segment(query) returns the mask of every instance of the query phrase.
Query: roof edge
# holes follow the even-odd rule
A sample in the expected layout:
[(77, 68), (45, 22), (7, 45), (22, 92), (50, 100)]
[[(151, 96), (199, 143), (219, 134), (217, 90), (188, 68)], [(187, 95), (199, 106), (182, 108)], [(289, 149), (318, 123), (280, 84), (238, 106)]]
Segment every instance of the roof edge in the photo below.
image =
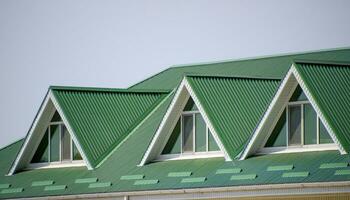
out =
[(338, 61), (331, 61), (315, 60), (307, 60), (299, 59), (295, 59), (293, 63), (294, 64), (307, 64), (324, 65), (333, 65), (346, 66), (350, 66), (350, 62)]
[(109, 88), (91, 87), (87, 87), (69, 86), (58, 86), (52, 85), (54, 86), (49, 86), (49, 90), (65, 90), (76, 91), (95, 92), (110, 92), (129, 93), (168, 93), (172, 92), (170, 90), (154, 89), (138, 89), (120, 88)]
[(279, 81), (283, 79), (281, 79), (272, 77), (268, 77), (250, 76), (243, 76), (227, 75), (213, 74), (215, 75), (207, 74), (198, 74), (190, 73), (186, 73), (185, 72), (184, 77), (199, 77), (216, 78), (224, 78), (241, 79), (249, 79), (266, 80), (272, 80)]

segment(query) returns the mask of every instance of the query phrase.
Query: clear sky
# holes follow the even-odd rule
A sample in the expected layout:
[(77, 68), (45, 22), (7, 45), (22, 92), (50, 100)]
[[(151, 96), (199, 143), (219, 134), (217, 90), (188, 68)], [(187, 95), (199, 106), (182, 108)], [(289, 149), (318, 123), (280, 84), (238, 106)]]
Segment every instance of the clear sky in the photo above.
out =
[(25, 136), (43, 99), (49, 85), (61, 85), (111, 87), (127, 87), (172, 65), (286, 53), (350, 46), (350, 0), (289, 0), (258, 0), (254, 1), (216, 0), (165, 0), (153, 1), (127, 0), (123, 1), (109, 0), (0, 0), (0, 7), (0, 128), (0, 147)]

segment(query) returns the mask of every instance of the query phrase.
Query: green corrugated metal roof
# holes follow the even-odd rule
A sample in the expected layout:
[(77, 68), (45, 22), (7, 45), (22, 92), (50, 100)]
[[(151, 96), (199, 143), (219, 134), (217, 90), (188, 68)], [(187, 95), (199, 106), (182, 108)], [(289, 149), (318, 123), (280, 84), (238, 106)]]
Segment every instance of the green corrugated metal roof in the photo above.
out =
[(240, 153), (258, 124), (264, 113), (267, 109), (279, 85), (280, 80), (272, 79), (243, 78), (229, 77), (190, 76), (189, 76), (187, 79), (193, 89), (208, 117), (211, 122), (230, 157), (233, 159)]
[(129, 134), (131, 130), (137, 126), (145, 117), (167, 94), (163, 92), (136, 91), (128, 90), (98, 89), (82, 88), (60, 87), (50, 87), (75, 134), (87, 157), (93, 167), (97, 165)]
[(299, 53), (277, 56), (271, 56), (256, 58), (252, 58), (237, 60), (226, 61), (211, 63), (197, 64), (193, 64), (169, 68), (151, 77), (132, 86), (133, 89), (173, 89), (178, 85), (186, 73), (197, 74), (218, 75), (231, 76), (229, 75), (237, 76), (271, 78), (275, 78), (282, 79), (295, 59), (332, 61), (350, 61), (350, 48), (346, 48), (342, 49), (324, 50), (315, 52)]
[(304, 81), (311, 94), (318, 105), (335, 134), (345, 150), (349, 153), (350, 151), (350, 102), (350, 63), (346, 64), (319, 63), (299, 62), (295, 64), (297, 70)]
[[(94, 170), (88, 170), (84, 167), (44, 169), (19, 172), (12, 176), (5, 176), (22, 144), (22, 140), (0, 150), (0, 158), (6, 158), (0, 160), (0, 184), (10, 184), (12, 189), (23, 188), (23, 191), (16, 193), (9, 193), (0, 191), (0, 198), (31, 197), (110, 192), (136, 191), (208, 187), (216, 187), (269, 184), (292, 183), (350, 181), (350, 166), (339, 169), (340, 168), (319, 169), (323, 163), (348, 163), (350, 155), (340, 155), (338, 151), (331, 151), (269, 155), (253, 157), (243, 161), (237, 160), (226, 162), (221, 158), (169, 161), (152, 163), (142, 167), (137, 167), (154, 135), (162, 119), (173, 96), (173, 95), (167, 97), (145, 120), (142, 124), (136, 128), (111, 156), (98, 168)], [(162, 88), (171, 89), (177, 85), (181, 79), (184, 72), (193, 72), (240, 76), (240, 75), (282, 78), (290, 66), (292, 58), (274, 58), (258, 59), (251, 62), (252, 67), (244, 68), (249, 65), (249, 61), (239, 61), (236, 65), (232, 62), (191, 67), (180, 67), (178, 72), (173, 73), (172, 69), (135, 86), (135, 88)], [(313, 59), (346, 61), (350, 59), (350, 49), (330, 52), (322, 52), (295, 57)], [(191, 177), (206, 177), (206, 181), (195, 183), (181, 183), (181, 178), (168, 177), (168, 173), (185, 171), (184, 170), (192, 172)], [(294, 167), (287, 172), (309, 172), (308, 177), (282, 178), (282, 174), (287, 171), (267, 171), (268, 166), (287, 166), (288, 164)], [(241, 169), (238, 174), (256, 174), (256, 178), (251, 180), (230, 180), (231, 175), (215, 173), (221, 169), (230, 169), (237, 168)], [(67, 185), (65, 190), (45, 191), (43, 187), (32, 187), (33, 177), (38, 181), (53, 180), (55, 185)], [(158, 184), (134, 185), (135, 180), (120, 180), (121, 176), (143, 174), (145, 180), (158, 180)], [(89, 188), (89, 184), (77, 184), (74, 180), (91, 178), (96, 177), (100, 183), (111, 183), (110, 187)], [(70, 93), (90, 93), (81, 90)]]

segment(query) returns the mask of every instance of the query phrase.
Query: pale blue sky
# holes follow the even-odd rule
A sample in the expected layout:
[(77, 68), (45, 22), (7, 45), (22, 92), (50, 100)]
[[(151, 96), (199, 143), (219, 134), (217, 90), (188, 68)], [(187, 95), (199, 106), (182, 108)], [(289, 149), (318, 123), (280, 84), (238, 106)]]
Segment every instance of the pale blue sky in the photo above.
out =
[(296, 0), (270, 0), (242, 1), (226, 0), (166, 0), (152, 1), (128, 0), (122, 1), (108, 0), (0, 0), (0, 88), (1, 92), (0, 105), (0, 147), (25, 136), (45, 94), (49, 85), (63, 85), (109, 87), (127, 87), (172, 65), (188, 63), (240, 58), (350, 46), (350, 0), (310, 0), (306, 1)]

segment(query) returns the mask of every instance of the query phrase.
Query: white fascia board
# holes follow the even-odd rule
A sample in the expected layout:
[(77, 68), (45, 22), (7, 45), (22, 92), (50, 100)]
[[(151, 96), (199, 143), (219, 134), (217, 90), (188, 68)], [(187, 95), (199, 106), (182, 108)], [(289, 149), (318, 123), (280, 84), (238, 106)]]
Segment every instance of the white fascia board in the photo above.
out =
[[(157, 131), (145, 153), (139, 165), (137, 166), (143, 166), (148, 162), (156, 159), (162, 149), (159, 147), (163, 147), (164, 142), (160, 141), (160, 134), (171, 134), (171, 132), (163, 132), (169, 122), (169, 118), (179, 115), (181, 115), (182, 110), (177, 110), (179, 105), (184, 105), (187, 101), (189, 96), (191, 96), (197, 107), (204, 120), (212, 134), (214, 139), (217, 143), (220, 149), (224, 154), (226, 162), (231, 160), (217, 134), (216, 130), (214, 129), (205, 112), (197, 97), (193, 91), (191, 87), (186, 78), (184, 78), (181, 82), (169, 107), (161, 122)], [(183, 103), (179, 101), (185, 100)]]
[(31, 139), (35, 129), (39, 121), (39, 120), (43, 114), (43, 113), (49, 102), (50, 98), (48, 93), (47, 93), (40, 107), (39, 111), (34, 120), (30, 128), (23, 144), (15, 160), (12, 165), (8, 174), (10, 176), (14, 174), (21, 159), (25, 150), (27, 149), (30, 139)]
[(273, 110), (273, 109), (278, 101), (282, 95), (282, 93), (286, 87), (287, 84), (289, 79), (292, 74), (292, 72), (293, 71), (289, 70), (286, 75), (281, 84), (277, 92), (269, 106), (258, 126), (255, 130), (255, 131), (247, 146), (244, 150), (240, 159), (240, 160), (244, 160), (245, 159), (252, 153), (253, 147), (257, 145), (258, 141), (257, 142), (258, 137), (261, 133), (263, 128), (269, 119)]
[(142, 166), (152, 159), (151, 157), (151, 153), (154, 154), (155, 148), (156, 145), (160, 145), (161, 142), (159, 140), (160, 135), (162, 132), (170, 116), (171, 115), (180, 96), (184, 87), (184, 80), (182, 80), (176, 92), (174, 97), (167, 110), (157, 130), (155, 135), (152, 140), (143, 157), (139, 165), (137, 166)]
[(54, 94), (53, 94), (51, 90), (49, 93), (49, 96), (55, 107), (60, 116), (61, 116), (62, 120), (71, 136), (72, 139), (81, 155), (86, 165), (89, 170), (93, 170), (93, 168), (90, 163), (86, 155), (77, 138), (76, 137), (75, 133), (71, 127), (69, 122), (66, 118)]
[(226, 150), (219, 137), (218, 136), (217, 132), (210, 121), (197, 96), (190, 85), (186, 77), (184, 79), (184, 83), (187, 90), (192, 98), (198, 109), (208, 127), (215, 141), (218, 145), (220, 149), (224, 154), (225, 160), (228, 161), (232, 161), (232, 160)]
[(315, 110), (320, 119), (326, 128), (329, 134), (334, 142), (338, 147), (338, 151), (339, 150), (341, 154), (346, 154), (346, 152), (341, 144), (337, 138), (332, 128), (329, 124), (327, 120), (325, 119), (324, 115), (321, 111), (315, 100), (315, 99), (311, 94), (305, 83), (301, 77), (294, 64), (292, 64), (291, 69), (292, 72), (306, 96), (309, 100), (312, 106)]

